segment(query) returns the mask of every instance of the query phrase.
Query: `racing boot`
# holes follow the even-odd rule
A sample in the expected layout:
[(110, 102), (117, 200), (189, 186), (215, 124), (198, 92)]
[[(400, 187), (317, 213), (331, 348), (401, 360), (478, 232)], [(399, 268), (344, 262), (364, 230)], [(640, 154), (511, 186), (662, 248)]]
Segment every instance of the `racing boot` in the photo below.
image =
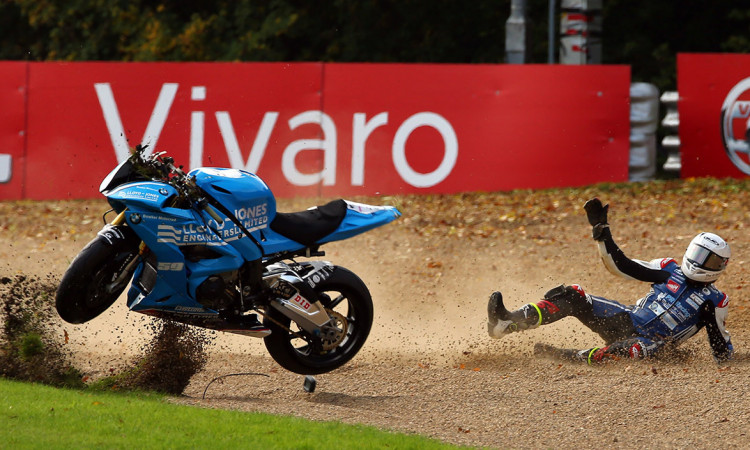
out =
[(488, 304), (488, 332), (491, 338), (500, 338), (512, 332), (521, 331), (538, 327), (541, 323), (541, 314), (538, 307), (533, 304), (528, 304), (515, 311), (508, 311), (503, 304), (502, 294), (496, 291), (491, 294)]

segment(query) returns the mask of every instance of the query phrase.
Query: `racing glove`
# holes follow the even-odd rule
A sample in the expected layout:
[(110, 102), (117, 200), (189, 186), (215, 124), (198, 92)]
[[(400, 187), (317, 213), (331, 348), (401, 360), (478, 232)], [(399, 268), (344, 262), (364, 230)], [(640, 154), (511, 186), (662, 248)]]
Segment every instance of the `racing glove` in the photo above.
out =
[(604, 239), (603, 234), (604, 229), (609, 227), (607, 220), (607, 216), (609, 205), (602, 205), (602, 202), (598, 198), (594, 198), (587, 201), (584, 205), (584, 209), (586, 212), (588, 221), (592, 227), (592, 235), (593, 239), (600, 241)]

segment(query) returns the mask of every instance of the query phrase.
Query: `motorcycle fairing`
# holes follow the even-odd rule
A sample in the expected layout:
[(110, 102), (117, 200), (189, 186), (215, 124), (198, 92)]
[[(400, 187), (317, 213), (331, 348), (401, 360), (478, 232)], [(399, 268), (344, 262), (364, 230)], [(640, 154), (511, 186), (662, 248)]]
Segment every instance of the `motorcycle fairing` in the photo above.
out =
[(346, 200), (347, 208), (345, 217), (339, 226), (334, 232), (318, 241), (321, 244), (334, 241), (347, 239), (354, 236), (368, 231), (396, 220), (401, 214), (395, 207), (389, 206), (374, 206)]
[[(275, 199), (270, 188), (256, 175), (243, 170), (214, 168), (198, 168), (189, 172), (188, 176), (194, 176), (197, 184), (233, 215), (261, 246), (263, 257), (286, 251), (295, 251), (313, 245), (345, 239), (365, 232), (395, 220), (401, 215), (395, 207), (380, 207), (342, 200), (338, 200), (323, 206), (310, 208), (310, 210), (296, 213), (277, 213)], [(335, 213), (344, 216), (329, 219), (339, 225), (321, 236), (301, 237), (305, 233), (286, 233), (271, 225), (280, 216), (299, 216), (308, 218), (297, 221), (304, 231), (311, 231), (318, 226), (321, 214), (327, 214), (324, 209), (338, 202), (345, 202), (347, 208)], [(233, 224), (227, 224), (225, 230), (236, 232), (241, 230)], [(249, 261), (253, 256), (242, 252)], [(217, 225), (215, 221), (207, 220), (212, 225)], [(222, 217), (231, 220), (222, 212)], [(313, 214), (307, 213), (314, 210)]]
[(178, 194), (177, 190), (170, 185), (160, 182), (142, 181), (124, 184), (114, 189), (107, 191), (105, 195), (110, 203), (117, 212), (121, 211), (127, 205), (128, 207), (132, 205), (142, 209), (158, 211), (165, 207), (168, 201), (174, 196)]
[[(333, 214), (325, 226), (326, 233), (312, 244), (306, 238), (302, 244), (274, 231), (270, 225), (277, 216), (276, 204), (270, 189), (255, 175), (237, 169), (196, 169), (190, 172), (197, 184), (214, 198), (221, 207), (216, 213), (221, 220), (217, 221), (204, 211), (171, 207), (171, 199), (179, 193), (167, 183), (148, 181), (131, 182), (104, 193), (117, 212), (126, 209), (125, 220), (155, 256), (155, 261), (140, 264), (134, 274), (134, 280), (128, 293), (128, 305), (131, 310), (154, 314), (158, 312), (207, 317), (218, 317), (218, 312), (204, 307), (195, 300), (197, 289), (209, 276), (239, 270), (246, 261), (254, 261), (265, 257), (351, 237), (395, 220), (401, 215), (396, 208), (372, 206), (344, 200), (331, 201)], [(208, 259), (191, 260), (185, 257), (185, 246), (207, 246), (218, 256)], [(311, 212), (289, 213), (296, 217), (318, 217), (327, 206), (311, 208)], [(305, 231), (305, 219), (298, 224)]]
[[(169, 185), (155, 182), (137, 182), (128, 184), (107, 193), (110, 202), (128, 208), (124, 219), (155, 256), (155, 264), (146, 263), (139, 265), (134, 274), (134, 280), (128, 293), (128, 307), (135, 311), (145, 310), (176, 311), (187, 314), (218, 315), (215, 311), (205, 308), (195, 300), (197, 287), (213, 274), (238, 270), (246, 261), (238, 249), (229, 244), (243, 239), (241, 234), (225, 239), (217, 233), (218, 225), (210, 226), (202, 215), (193, 210), (165, 206), (169, 198), (178, 192)], [(215, 258), (193, 261), (186, 259), (182, 249), (194, 245), (207, 246), (216, 254)], [(254, 256), (259, 257), (260, 251), (255, 247)], [(251, 243), (250, 239), (244, 238), (245, 243)]]
[(276, 214), (276, 202), (271, 190), (261, 179), (254, 174), (243, 170), (219, 168), (198, 168), (189, 172), (188, 176), (195, 177), (196, 184), (220, 204), (258, 241), (262, 239), (261, 230), (266, 229)]

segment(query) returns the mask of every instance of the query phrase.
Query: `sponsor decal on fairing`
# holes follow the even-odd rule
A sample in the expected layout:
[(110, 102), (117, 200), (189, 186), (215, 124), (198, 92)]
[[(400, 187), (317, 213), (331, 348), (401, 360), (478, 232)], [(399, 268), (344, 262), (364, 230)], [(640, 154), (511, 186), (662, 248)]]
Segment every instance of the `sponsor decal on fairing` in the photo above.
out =
[(327, 279), (332, 275), (333, 271), (332, 267), (328, 265), (323, 265), (315, 269), (315, 271), (308, 275), (304, 277), (305, 281), (307, 282), (310, 287), (315, 288), (318, 284)]
[(181, 271), (184, 267), (184, 263), (180, 262), (159, 262), (157, 265), (157, 270), (160, 271)]
[[(185, 225), (181, 228), (175, 227), (169, 225), (159, 224), (157, 236), (159, 242), (169, 243), (180, 246), (187, 245), (201, 244), (209, 246), (222, 246), (227, 244), (218, 235), (208, 232), (204, 226)], [(238, 235), (235, 239), (240, 237)]]

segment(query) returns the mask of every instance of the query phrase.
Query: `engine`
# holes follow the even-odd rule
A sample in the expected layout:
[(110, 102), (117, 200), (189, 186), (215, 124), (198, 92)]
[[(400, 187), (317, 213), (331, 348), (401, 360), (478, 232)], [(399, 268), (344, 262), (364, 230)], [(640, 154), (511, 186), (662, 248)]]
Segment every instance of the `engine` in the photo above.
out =
[(196, 293), (196, 300), (205, 307), (211, 309), (218, 311), (227, 310), (235, 306), (240, 304), (240, 294), (236, 286), (237, 272), (233, 271), (211, 276), (198, 286)]

